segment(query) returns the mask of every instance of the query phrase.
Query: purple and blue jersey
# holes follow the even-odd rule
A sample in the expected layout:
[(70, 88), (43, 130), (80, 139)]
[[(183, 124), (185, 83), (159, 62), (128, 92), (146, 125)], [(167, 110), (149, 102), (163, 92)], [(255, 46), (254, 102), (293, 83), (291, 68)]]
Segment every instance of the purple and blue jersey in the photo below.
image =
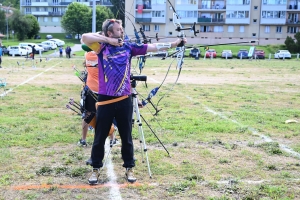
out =
[(98, 60), (99, 72), (99, 94), (111, 96), (120, 96), (131, 95), (130, 71), (131, 73), (131, 60), (133, 56), (141, 55), (145, 55), (147, 51), (147, 44), (124, 43), (123, 47), (119, 47), (108, 44), (101, 44), (101, 48), (98, 56), (99, 62)]

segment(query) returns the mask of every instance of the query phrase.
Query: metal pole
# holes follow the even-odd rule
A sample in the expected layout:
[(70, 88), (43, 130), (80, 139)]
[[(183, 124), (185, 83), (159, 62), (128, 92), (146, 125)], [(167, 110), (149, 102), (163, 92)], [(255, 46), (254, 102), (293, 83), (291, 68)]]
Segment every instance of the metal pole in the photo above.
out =
[[(6, 17), (7, 21), (7, 42), (8, 40), (8, 16)], [(11, 5), (9, 5), (7, 11), (7, 16), (9, 13), (9, 9)]]
[(92, 17), (92, 32), (95, 33), (96, 31), (96, 0), (93, 0), (93, 4)]

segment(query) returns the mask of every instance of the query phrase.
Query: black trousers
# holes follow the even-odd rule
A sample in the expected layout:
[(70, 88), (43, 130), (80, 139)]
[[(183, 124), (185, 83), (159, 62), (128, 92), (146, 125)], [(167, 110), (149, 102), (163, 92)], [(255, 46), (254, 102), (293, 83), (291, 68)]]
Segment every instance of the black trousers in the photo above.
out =
[[(123, 167), (127, 168), (131, 168), (135, 166), (134, 157), (134, 151), (132, 139), (132, 118), (133, 108), (132, 99), (130, 95), (129, 98), (113, 103), (105, 105), (98, 106), (96, 114), (97, 121), (91, 158), (93, 163), (93, 168), (99, 168), (103, 166), (103, 160), (105, 152), (105, 142), (114, 119), (116, 120), (118, 127), (119, 134), (121, 138), (122, 144), (121, 152), (122, 156), (124, 162)], [(104, 95), (98, 95), (98, 102), (109, 100), (117, 97), (106, 96)]]

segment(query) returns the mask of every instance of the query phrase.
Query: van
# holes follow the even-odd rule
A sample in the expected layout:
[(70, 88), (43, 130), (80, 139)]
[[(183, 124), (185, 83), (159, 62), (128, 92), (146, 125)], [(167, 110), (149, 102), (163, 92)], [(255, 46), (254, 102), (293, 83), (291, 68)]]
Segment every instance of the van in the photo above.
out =
[(48, 40), (49, 41), (44, 41), (40, 43), (45, 44), (51, 47), (52, 51), (53, 50), (57, 48), (57, 44), (56, 46), (55, 42)]
[(30, 46), (28, 47), (36, 46), (34, 47), (36, 51), (35, 52), (35, 53), (39, 53), (41, 51), (42, 52), (45, 50), (43, 48), (34, 43), (19, 43), (19, 46), (23, 47), (24, 46)]
[(29, 53), (25, 46), (24, 47), (18, 46), (11, 46), (10, 49), (9, 54), (10, 56), (14, 55), (18, 55), (22, 56), (23, 55), (27, 55)]

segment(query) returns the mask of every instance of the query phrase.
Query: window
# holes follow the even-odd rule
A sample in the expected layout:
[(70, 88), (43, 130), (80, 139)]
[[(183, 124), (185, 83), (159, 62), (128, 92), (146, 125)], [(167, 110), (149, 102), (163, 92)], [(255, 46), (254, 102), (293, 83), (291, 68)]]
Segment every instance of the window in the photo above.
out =
[(211, 30), (210, 26), (200, 26), (200, 32), (212, 32), (212, 28)]
[(36, 11), (40, 11), (40, 8), (38, 7), (36, 7)]
[(164, 16), (164, 11), (152, 11), (152, 17), (164, 17), (165, 15)]
[(142, 27), (144, 31), (150, 31), (150, 25), (143, 25)]
[(276, 33), (281, 33), (282, 31), (282, 26), (277, 26), (276, 29)]
[(228, 26), (228, 32), (234, 32), (234, 26)]
[(172, 32), (169, 32), (169, 35), (172, 35)]
[(270, 33), (270, 26), (265, 26), (265, 33)]
[(256, 23), (257, 21), (257, 19), (253, 19), (253, 23)]
[(241, 33), (245, 32), (244, 27), (245, 26), (240, 26), (240, 33)]
[(223, 26), (214, 26), (214, 27), (213, 31), (216, 32), (223, 32)]
[(258, 6), (254, 6), (254, 10), (257, 10), (258, 8)]
[(48, 22), (48, 17), (44, 17), (44, 22)]
[(151, 4), (153, 5), (154, 4), (165, 4), (165, 0), (152, 0)]
[(154, 25), (154, 30), (155, 32), (159, 32), (160, 28), (160, 26), (158, 25)]
[(59, 21), (58, 17), (53, 17), (52, 20), (52, 22), (59, 22)]
[(177, 2), (175, 3), (180, 4), (189, 4), (196, 5), (196, 0), (177, 0)]
[(274, 18), (278, 19), (279, 18), (284, 18), (285, 20), (286, 16), (286, 11), (262, 11), (262, 17), (265, 18)]
[(48, 7), (44, 7), (44, 11), (48, 12), (46, 11), (48, 11)]
[(226, 17), (229, 18), (249, 18), (249, 11), (226, 11)]
[(255, 37), (256, 37), (256, 33), (252, 33), (252, 36)]
[(197, 11), (181, 11), (183, 10), (179, 11), (181, 10), (177, 11), (177, 13), (180, 18), (197, 18), (198, 16), (198, 15)]

